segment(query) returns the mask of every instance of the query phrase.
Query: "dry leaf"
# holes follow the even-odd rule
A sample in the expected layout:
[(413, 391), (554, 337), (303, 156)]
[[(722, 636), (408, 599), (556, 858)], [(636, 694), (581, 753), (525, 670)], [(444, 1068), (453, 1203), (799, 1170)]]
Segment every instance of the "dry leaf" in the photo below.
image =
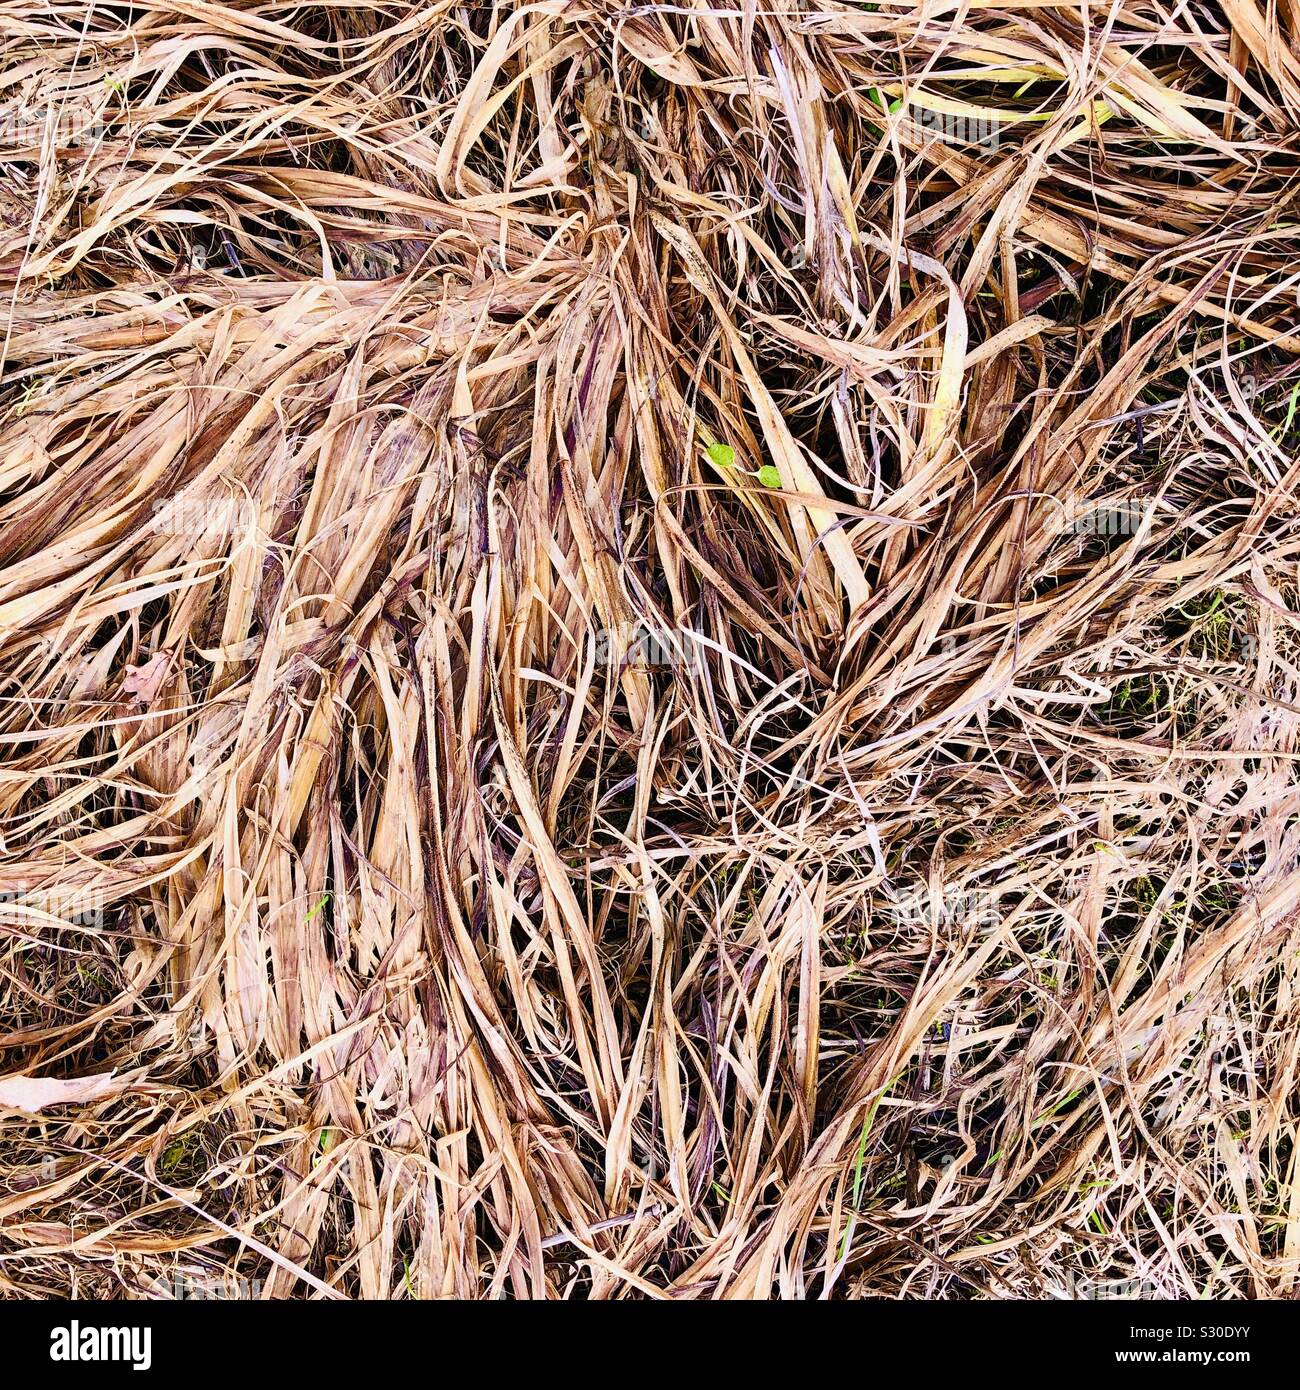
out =
[(54, 1106), (87, 1103), (119, 1093), (127, 1083), (111, 1071), (78, 1078), (64, 1079), (9, 1075), (0, 1078), (0, 1108), (12, 1108), (32, 1115)]

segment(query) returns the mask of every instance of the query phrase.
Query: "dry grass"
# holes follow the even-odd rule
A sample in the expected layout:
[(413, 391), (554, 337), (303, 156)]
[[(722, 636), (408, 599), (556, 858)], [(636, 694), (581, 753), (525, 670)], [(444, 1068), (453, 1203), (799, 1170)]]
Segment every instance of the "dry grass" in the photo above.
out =
[(1300, 758), (1300, 310), (1300, 6), (1271, 2), (735, 5), (143, 3), (97, 7), (4, 0), (0, 190), (0, 1290), (9, 1295), (169, 1296), (209, 1285), (279, 1297), (1023, 1297), (1123, 1290), (1209, 1298), (1290, 1296), (1299, 1286)]

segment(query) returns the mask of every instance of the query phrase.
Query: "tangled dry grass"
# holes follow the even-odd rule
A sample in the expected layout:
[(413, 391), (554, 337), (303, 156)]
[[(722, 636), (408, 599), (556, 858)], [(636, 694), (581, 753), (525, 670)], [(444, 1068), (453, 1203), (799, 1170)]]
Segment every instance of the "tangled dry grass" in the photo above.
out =
[(457, 4), (80, 3), (4, 0), (0, 212), (0, 1290), (9, 1296), (176, 1297), (216, 1288), (279, 1297), (1043, 1297), (1121, 1291), (1208, 1298), (1291, 1296), (1299, 1270), (1300, 641), (1300, 311), (1300, 9), (1294, 0), (1040, 0)]

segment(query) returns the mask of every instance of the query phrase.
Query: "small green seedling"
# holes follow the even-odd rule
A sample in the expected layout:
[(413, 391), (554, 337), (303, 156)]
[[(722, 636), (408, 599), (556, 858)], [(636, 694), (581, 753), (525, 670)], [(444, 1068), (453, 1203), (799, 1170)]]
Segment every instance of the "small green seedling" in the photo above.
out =
[(736, 462), (736, 453), (734, 448), (728, 445), (714, 442), (708, 445), (706, 451), (708, 458), (716, 467), (733, 467)]
[(1290, 394), (1286, 416), (1282, 425), (1275, 428), (1271, 433), (1271, 437), (1275, 440), (1289, 432), (1296, 417), (1298, 405), (1300, 405), (1300, 383), (1296, 383)]
[(176, 1170), (185, 1158), (188, 1146), (186, 1138), (182, 1136), (171, 1140), (166, 1146), (161, 1157), (160, 1164), (161, 1171), (165, 1174), (171, 1174)]
[(897, 111), (902, 105), (901, 97), (887, 100), (878, 87), (870, 89), (869, 97), (874, 105), (891, 114)]
[(337, 1141), (337, 1132), (330, 1128), (323, 1128), (318, 1143), (318, 1153), (313, 1157), (312, 1164), (313, 1169), (319, 1166), (335, 1145)]

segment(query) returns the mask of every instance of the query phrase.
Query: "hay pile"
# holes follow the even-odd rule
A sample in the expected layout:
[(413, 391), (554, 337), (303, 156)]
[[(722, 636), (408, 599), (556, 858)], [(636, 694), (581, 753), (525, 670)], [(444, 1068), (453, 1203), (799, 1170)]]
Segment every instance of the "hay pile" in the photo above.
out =
[(1287, 1296), (1300, 1268), (1298, 927), (1300, 284), (1300, 8), (1278, 3), (674, 4), (60, 4), (5, 0), (0, 148), (0, 1290), (11, 1296), (760, 1297)]

